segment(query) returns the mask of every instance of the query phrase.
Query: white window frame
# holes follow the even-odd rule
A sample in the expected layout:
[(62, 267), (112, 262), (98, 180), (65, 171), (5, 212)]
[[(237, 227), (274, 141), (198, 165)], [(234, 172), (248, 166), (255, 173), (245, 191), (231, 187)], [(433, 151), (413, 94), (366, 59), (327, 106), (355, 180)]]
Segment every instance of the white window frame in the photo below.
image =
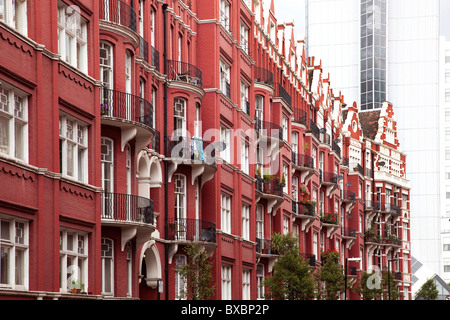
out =
[[(4, 216), (0, 216), (0, 254), (2, 258), (2, 263), (0, 263), (0, 289), (28, 290), (29, 286), (29, 223), (25, 220)], [(21, 260), (20, 262), (17, 257), (22, 251)], [(2, 265), (6, 261), (7, 261), (6, 266)], [(16, 272), (20, 269), (20, 273)]]
[(181, 293), (186, 293), (187, 288), (187, 284), (186, 280), (178, 271), (180, 268), (187, 264), (187, 259), (186, 255), (178, 254), (176, 255), (175, 256), (175, 277), (174, 281), (175, 289), (175, 299), (178, 300), (186, 300), (186, 295)]
[(230, 3), (226, 0), (220, 0), (220, 10), (219, 15), (220, 23), (224, 26), (226, 30), (230, 31)]
[(231, 129), (227, 128), (228, 127), (221, 126), (221, 142), (225, 145), (225, 149), (224, 150), (220, 152), (222, 160), (227, 161), (225, 162), (231, 163), (231, 151), (232, 147), (231, 140)]
[(222, 264), (221, 271), (221, 281), (222, 287), (221, 285), (222, 300), (231, 300), (232, 298), (232, 266), (227, 264)]
[(225, 193), (221, 193), (221, 228), (223, 232), (231, 234), (231, 196)]
[(178, 97), (174, 99), (174, 116), (175, 120), (174, 125), (174, 132), (176, 137), (181, 137), (185, 138), (186, 136), (186, 111), (187, 103), (186, 99)]
[(87, 74), (88, 59), (87, 44), (87, 21), (81, 16), (79, 12), (74, 12), (74, 6), (68, 6), (58, 0), (58, 51), (61, 56), (62, 60), (74, 67)]
[(250, 205), (243, 203), (245, 204), (242, 204), (241, 216), (242, 224), (242, 238), (245, 240), (250, 240)]
[(230, 65), (222, 60), (220, 60), (220, 90), (221, 90), (223, 94), (227, 96), (227, 88), (226, 84), (230, 85), (231, 68)]
[[(28, 129), (28, 97), (25, 93), (0, 80), (0, 153), (12, 158), (20, 160), (28, 163), (29, 152)], [(20, 139), (21, 143), (16, 142)]]
[[(100, 45), (100, 53), (104, 51), (107, 56), (108, 57), (102, 58), (100, 54), (100, 79), (104, 87), (108, 89), (113, 89), (114, 85), (113, 78), (113, 72), (114, 58), (112, 45), (109, 43), (101, 40)], [(108, 79), (104, 79), (106, 74)], [(108, 101), (104, 101), (108, 103), (112, 103)]]
[[(83, 286), (82, 290), (87, 290), (88, 286), (88, 234), (84, 232), (80, 231), (62, 228), (60, 231), (60, 292), (68, 292), (73, 286), (72, 282), (80, 281)], [(68, 264), (72, 261), (71, 265)]]
[(173, 179), (174, 183), (174, 206), (176, 222), (177, 226), (176, 230), (177, 230), (176, 238), (179, 240), (186, 240), (186, 229), (187, 207), (187, 199), (186, 201), (187, 193), (187, 179), (185, 175), (181, 174), (175, 174)]
[(264, 300), (265, 298), (264, 291), (265, 293), (264, 282), (264, 265), (260, 263), (258, 264), (257, 265), (257, 276), (256, 274), (257, 282), (257, 300)]
[(133, 275), (132, 271), (133, 269), (132, 251), (132, 247), (130, 242), (127, 242), (125, 249), (126, 253), (127, 265), (127, 296), (130, 297), (132, 296), (132, 290), (133, 284), (132, 286), (133, 280)]
[(289, 234), (290, 230), (290, 225), (289, 218), (287, 216), (283, 216), (283, 234), (285, 235)]
[(249, 147), (250, 149), (249, 143), (248, 143), (244, 140), (242, 140), (241, 143), (241, 169), (244, 173), (249, 174)]
[(10, 27), (16, 30), (26, 36), (27, 36), (27, 0), (2, 0), (0, 3), (0, 22), (7, 24)]
[[(61, 112), (59, 119), (59, 136), (61, 151), (61, 172), (64, 177), (77, 180), (84, 183), (88, 183), (88, 125), (85, 123), (73, 117)], [(68, 172), (68, 164), (69, 146), (73, 146), (73, 157), (72, 161), (73, 171), (72, 173)], [(68, 128), (68, 123), (72, 123), (72, 136)], [(80, 173), (80, 169), (83, 171)]]
[[(101, 238), (101, 260), (102, 282), (102, 294), (110, 296), (114, 295), (114, 267), (114, 240), (107, 238)], [(110, 255), (106, 255), (105, 253), (109, 253), (109, 251), (102, 250), (105, 245), (109, 245), (110, 253)], [(108, 267), (110, 271), (110, 277), (107, 279), (106, 278), (105, 272)], [(107, 288), (106, 281), (108, 281), (110, 288)]]
[(289, 122), (288, 117), (283, 114), (282, 119), (282, 127), (283, 139), (284, 141), (288, 141), (288, 136)]
[(251, 110), (247, 110), (247, 104), (249, 100), (249, 85), (243, 80), (241, 80), (241, 88), (240, 92), (241, 98), (241, 111), (242, 109), (244, 113), (249, 114)]
[(251, 270), (247, 269), (243, 269), (242, 272), (242, 300), (250, 300), (251, 298)]
[(241, 48), (245, 53), (249, 54), (249, 32), (250, 28), (241, 20), (240, 31), (240, 42)]

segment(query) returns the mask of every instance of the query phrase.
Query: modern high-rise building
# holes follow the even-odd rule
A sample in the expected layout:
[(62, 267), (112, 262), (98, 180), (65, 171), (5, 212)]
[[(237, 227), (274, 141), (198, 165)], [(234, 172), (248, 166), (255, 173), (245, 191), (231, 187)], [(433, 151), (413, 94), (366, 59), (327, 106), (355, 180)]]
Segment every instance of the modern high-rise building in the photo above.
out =
[(441, 202), (444, 192), (440, 186), (441, 158), (439, 143), (440, 139), (439, 110), (439, 37), (440, 1), (402, 0), (353, 0), (349, 1), (335, 0), (307, 0), (306, 36), (308, 56), (314, 56), (322, 59), (324, 71), (333, 75), (333, 85), (350, 101), (357, 100), (361, 112), (381, 108), (383, 100), (390, 101), (395, 107), (396, 115), (399, 120), (399, 138), (402, 149), (408, 156), (408, 177), (411, 181), (412, 209), (414, 213), (412, 220), (412, 241), (413, 255), (419, 260), (437, 273), (441, 273), (442, 267), (440, 235)]

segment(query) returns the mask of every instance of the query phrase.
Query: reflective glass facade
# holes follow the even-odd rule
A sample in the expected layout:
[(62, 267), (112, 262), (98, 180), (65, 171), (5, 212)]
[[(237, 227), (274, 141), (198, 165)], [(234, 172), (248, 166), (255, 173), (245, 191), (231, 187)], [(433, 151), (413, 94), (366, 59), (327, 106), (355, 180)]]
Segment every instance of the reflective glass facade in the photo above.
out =
[(376, 108), (381, 108), (382, 103), (386, 100), (386, 77), (387, 73), (386, 66), (387, 38), (386, 19), (386, 0), (362, 0), (361, 3), (361, 98), (361, 110), (370, 110)]

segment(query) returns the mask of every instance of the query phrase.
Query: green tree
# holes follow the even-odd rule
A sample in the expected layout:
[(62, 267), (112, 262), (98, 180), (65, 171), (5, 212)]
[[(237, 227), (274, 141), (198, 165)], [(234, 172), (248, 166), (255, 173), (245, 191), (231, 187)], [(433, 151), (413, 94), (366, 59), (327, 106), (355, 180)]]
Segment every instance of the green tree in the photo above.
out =
[(273, 249), (280, 254), (280, 258), (275, 263), (273, 267), (273, 275), (264, 280), (264, 285), (268, 290), (267, 298), (283, 300), (304, 300), (314, 298), (314, 293), (316, 286), (310, 267), (306, 260), (299, 254), (298, 239), (289, 234), (286, 235), (274, 234), (272, 245)]
[(188, 263), (177, 270), (178, 273), (185, 279), (186, 287), (181, 290), (181, 296), (190, 300), (207, 300), (214, 294), (215, 286), (212, 282), (212, 264), (206, 251), (203, 247), (196, 243), (193, 243), (185, 247), (185, 251), (188, 259)]
[(418, 292), (416, 297), (420, 300), (435, 300), (438, 296), (439, 291), (437, 289), (436, 285), (433, 280), (434, 279), (428, 279), (422, 286)]
[(338, 256), (331, 255), (327, 258), (322, 260), (326, 261), (325, 262), (320, 270), (316, 274), (316, 278), (318, 283), (320, 284), (318, 288), (317, 298), (324, 300), (335, 300), (339, 299), (340, 294), (344, 292), (345, 280), (345, 276), (343, 272), (343, 269), (338, 262)]
[[(399, 300), (402, 296), (398, 288), (395, 284), (394, 278), (393, 274), (389, 272), (389, 278), (387, 269), (382, 271), (378, 271), (373, 273), (363, 272), (360, 281), (358, 285), (356, 285), (354, 291), (360, 294), (363, 300), (389, 300), (389, 290), (391, 300)], [(388, 277), (389, 279), (389, 286), (388, 283)]]

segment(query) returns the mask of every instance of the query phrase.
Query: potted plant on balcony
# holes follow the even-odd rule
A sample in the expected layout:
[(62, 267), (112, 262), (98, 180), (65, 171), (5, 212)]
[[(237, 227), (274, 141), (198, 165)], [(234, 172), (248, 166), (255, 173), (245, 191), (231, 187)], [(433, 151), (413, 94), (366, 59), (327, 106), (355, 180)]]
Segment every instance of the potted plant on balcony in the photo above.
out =
[(107, 104), (103, 103), (101, 105), (101, 115), (107, 115), (109, 111), (109, 108)]
[(84, 284), (80, 281), (82, 280), (73, 280), (72, 283), (71, 293), (73, 293), (77, 294), (81, 293), (82, 289), (83, 289), (84, 292)]

